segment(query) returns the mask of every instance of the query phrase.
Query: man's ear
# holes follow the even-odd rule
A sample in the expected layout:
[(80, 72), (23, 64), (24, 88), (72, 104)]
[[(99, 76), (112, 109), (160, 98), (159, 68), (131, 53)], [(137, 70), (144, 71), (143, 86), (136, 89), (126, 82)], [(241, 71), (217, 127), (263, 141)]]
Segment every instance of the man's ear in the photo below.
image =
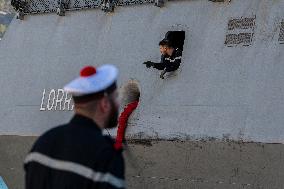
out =
[(99, 103), (99, 107), (102, 113), (104, 113), (108, 112), (110, 104), (109, 103), (109, 99), (108, 101), (107, 97), (103, 97), (100, 101)]

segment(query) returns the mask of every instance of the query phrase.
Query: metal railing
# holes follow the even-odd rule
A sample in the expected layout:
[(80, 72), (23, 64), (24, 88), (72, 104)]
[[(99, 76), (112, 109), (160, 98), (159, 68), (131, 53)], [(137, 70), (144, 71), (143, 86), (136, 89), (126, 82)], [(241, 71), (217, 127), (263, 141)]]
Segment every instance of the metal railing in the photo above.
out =
[(111, 12), (113, 11), (115, 6), (123, 6), (140, 4), (144, 4), (155, 3), (155, 1), (159, 4), (162, 0), (16, 0), (12, 0), (11, 4), (17, 12), (18, 14), (17, 18), (18, 17), (19, 19), (23, 19), (24, 15), (31, 14), (50, 13), (57, 12), (57, 14), (61, 16), (65, 15), (65, 11), (70, 11), (86, 9), (103, 8), (101, 9), (107, 12)]

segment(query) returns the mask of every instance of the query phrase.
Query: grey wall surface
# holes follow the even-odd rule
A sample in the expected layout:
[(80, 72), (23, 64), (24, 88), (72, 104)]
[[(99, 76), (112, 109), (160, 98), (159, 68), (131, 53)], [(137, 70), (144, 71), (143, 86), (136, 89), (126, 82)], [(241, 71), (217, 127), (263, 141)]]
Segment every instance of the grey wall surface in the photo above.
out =
[[(68, 121), (72, 115), (71, 111), (40, 111), (43, 90), (57, 89), (78, 75), (79, 69), (84, 65), (98, 65), (109, 63), (117, 65), (120, 70), (119, 85), (122, 85), (131, 79), (137, 80), (140, 84), (141, 94), (140, 104), (131, 119), (127, 137), (139, 138), (186, 139), (207, 139), (211, 138), (240, 140), (273, 143), (282, 143), (284, 139), (284, 93), (284, 74), (283, 56), (284, 45), (279, 43), (278, 38), (281, 20), (284, 19), (284, 0), (233, 0), (229, 3), (215, 3), (204, 0), (196, 1), (184, 1), (168, 2), (164, 8), (159, 8), (152, 5), (142, 5), (116, 8), (114, 13), (107, 14), (98, 10), (68, 12), (65, 17), (60, 17), (54, 14), (49, 14), (26, 16), (24, 21), (13, 20), (0, 44), (0, 84), (1, 88), (0, 103), (0, 134), (31, 135), (37, 135), (58, 124)], [(160, 61), (158, 43), (163, 37), (166, 32), (171, 30), (184, 30), (186, 34), (181, 68), (176, 72), (167, 76), (165, 80), (159, 79), (159, 71), (145, 68), (141, 63), (147, 60)], [(228, 22), (231, 18), (254, 17), (256, 21), (253, 40), (250, 46), (228, 47), (224, 44), (227, 32)]]

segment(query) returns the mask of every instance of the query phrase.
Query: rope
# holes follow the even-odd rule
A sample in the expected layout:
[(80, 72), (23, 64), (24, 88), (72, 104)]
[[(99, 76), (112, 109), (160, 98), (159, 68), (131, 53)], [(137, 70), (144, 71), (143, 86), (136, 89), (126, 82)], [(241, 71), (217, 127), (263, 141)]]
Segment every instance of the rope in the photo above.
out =
[(128, 119), (132, 112), (136, 109), (138, 105), (138, 101), (134, 101), (126, 105), (126, 106), (121, 114), (120, 114), (118, 122), (117, 136), (116, 139), (114, 146), (115, 149), (117, 150), (121, 150), (122, 148), (122, 143), (125, 137), (125, 133), (127, 125), (127, 123)]

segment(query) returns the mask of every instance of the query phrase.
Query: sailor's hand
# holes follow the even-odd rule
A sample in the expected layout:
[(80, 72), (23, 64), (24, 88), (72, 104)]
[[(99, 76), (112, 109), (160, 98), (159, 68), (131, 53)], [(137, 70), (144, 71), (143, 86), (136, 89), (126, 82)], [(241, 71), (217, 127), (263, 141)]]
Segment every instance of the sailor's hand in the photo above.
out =
[(147, 61), (142, 64), (145, 64), (147, 68), (149, 68), (153, 66), (153, 63), (151, 61)]

